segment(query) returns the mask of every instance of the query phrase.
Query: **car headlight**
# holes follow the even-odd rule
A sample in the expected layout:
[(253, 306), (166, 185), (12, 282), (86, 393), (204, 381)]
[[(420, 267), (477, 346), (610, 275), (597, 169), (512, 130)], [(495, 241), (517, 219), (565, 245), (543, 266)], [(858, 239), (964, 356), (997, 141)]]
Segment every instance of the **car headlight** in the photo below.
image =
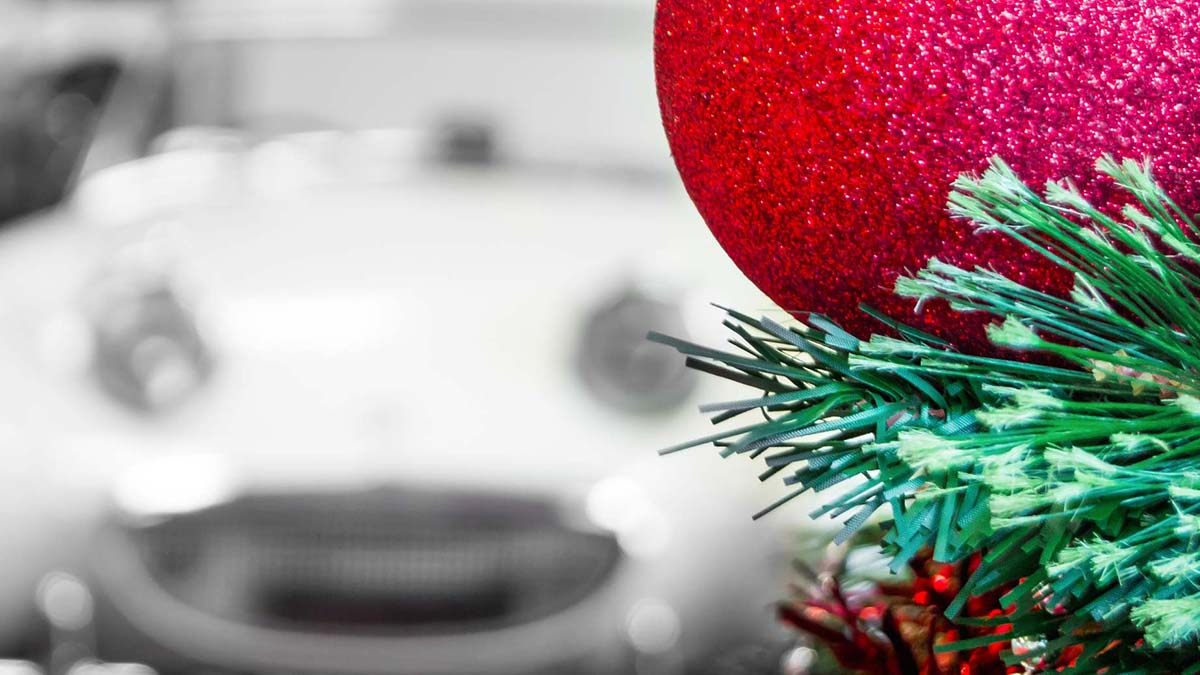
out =
[(654, 412), (672, 409), (685, 402), (697, 386), (697, 379), (677, 354), (647, 340), (647, 333), (653, 330), (674, 335), (686, 334), (683, 310), (676, 303), (656, 298), (637, 288), (627, 288), (598, 305), (585, 319), (577, 353), (579, 368), (584, 383), (596, 397), (613, 406), (633, 412)]
[(91, 369), (99, 385), (117, 401), (142, 412), (158, 412), (177, 405), (201, 388), (213, 372), (213, 359), (192, 315), (163, 274), (117, 273), (104, 277), (87, 292), (85, 314), (91, 329), (93, 345)]

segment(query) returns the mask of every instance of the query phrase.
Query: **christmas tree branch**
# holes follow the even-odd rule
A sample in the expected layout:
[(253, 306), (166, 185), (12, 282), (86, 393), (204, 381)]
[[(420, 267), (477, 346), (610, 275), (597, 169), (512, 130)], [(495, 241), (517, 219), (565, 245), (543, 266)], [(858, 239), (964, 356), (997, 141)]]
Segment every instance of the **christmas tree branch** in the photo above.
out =
[(713, 350), (657, 334), (650, 337), (686, 354), (694, 367), (763, 391), (763, 396), (705, 406), (719, 425), (757, 410), (761, 418), (670, 449), (666, 453), (714, 442), (725, 456), (744, 455), (763, 462), (762, 480), (780, 476), (793, 490), (761, 515), (807, 491), (852, 486), (812, 515), (846, 518), (838, 540), (844, 542), (881, 510), (891, 511), (885, 542), (896, 572), (926, 549), (941, 563), (957, 563), (978, 552), (983, 559), (947, 611), (953, 617), (972, 596), (1003, 589), (1009, 636), (1037, 641), (1050, 657), (1068, 648), (1081, 650), (1075, 668), (1159, 671), (1181, 666), (1153, 650), (1192, 648), (1200, 637), (1200, 317), (1198, 226), (1154, 183), (1149, 165), (1103, 159), (1096, 168), (1124, 190), (1131, 202), (1114, 216), (1092, 205), (1069, 183), (1050, 183), (1040, 196), (997, 159), (983, 176), (964, 176), (955, 183), (949, 206), (954, 215), (1019, 242), (1075, 275), (1075, 288), (1066, 299), (1026, 287), (987, 269), (966, 270), (933, 259), (923, 271), (898, 281), (895, 292), (923, 303), (943, 300), (959, 311), (985, 312), (998, 319), (987, 331), (993, 344), (1013, 351), (1013, 358), (964, 354), (929, 336), (868, 310), (900, 336), (860, 340), (816, 313), (786, 325), (728, 310), (733, 351)]

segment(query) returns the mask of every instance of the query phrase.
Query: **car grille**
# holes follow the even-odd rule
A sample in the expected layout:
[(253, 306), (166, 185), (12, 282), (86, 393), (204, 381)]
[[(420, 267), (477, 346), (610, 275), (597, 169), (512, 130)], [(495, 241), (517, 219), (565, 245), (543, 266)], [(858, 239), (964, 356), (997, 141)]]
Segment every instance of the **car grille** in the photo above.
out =
[(429, 493), (397, 490), (345, 495), (261, 495), (130, 530), (139, 555), (154, 582), (183, 604), (210, 615), (238, 623), (299, 631), (370, 633), (459, 633), (531, 621), (567, 608), (601, 586), (620, 560), (619, 547), (611, 535), (568, 528), (548, 505), (534, 500), (473, 494)]

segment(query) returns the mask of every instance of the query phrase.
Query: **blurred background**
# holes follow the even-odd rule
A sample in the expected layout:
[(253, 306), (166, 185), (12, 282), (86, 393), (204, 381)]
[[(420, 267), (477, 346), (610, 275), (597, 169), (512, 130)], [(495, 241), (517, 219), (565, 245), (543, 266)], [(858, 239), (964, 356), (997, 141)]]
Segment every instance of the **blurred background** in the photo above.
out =
[(0, 675), (202, 673), (803, 673), (808, 654), (775, 624), (773, 603), (783, 596), (798, 533), (781, 518), (755, 524), (748, 517), (778, 495), (753, 480), (753, 470), (703, 450), (661, 459), (655, 450), (706, 433), (697, 403), (749, 395), (693, 376), (674, 353), (643, 341), (649, 329), (713, 343), (723, 339), (717, 302), (759, 312), (769, 307), (714, 243), (677, 180), (659, 123), (652, 69), (653, 0), (145, 0), (137, 2), (0, 1)]

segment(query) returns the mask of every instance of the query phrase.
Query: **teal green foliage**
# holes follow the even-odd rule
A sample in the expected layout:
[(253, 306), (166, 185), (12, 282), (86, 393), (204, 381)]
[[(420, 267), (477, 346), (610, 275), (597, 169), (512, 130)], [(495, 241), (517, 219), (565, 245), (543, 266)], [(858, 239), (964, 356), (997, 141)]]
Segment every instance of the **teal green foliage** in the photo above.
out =
[[(664, 453), (714, 442), (724, 456), (745, 455), (763, 463), (762, 480), (780, 476), (793, 490), (763, 514), (806, 492), (848, 487), (811, 515), (844, 519), (843, 541), (879, 512), (890, 513), (885, 543), (897, 571), (922, 548), (930, 547), (939, 561), (952, 563), (981, 552), (982, 560), (950, 611), (957, 614), (970, 596), (994, 589), (1009, 589), (1003, 601), (1012, 614), (992, 621), (1012, 624), (1012, 634), (1044, 643), (1048, 657), (1076, 644), (1084, 650), (1071, 672), (1180, 672), (1196, 667), (1200, 620), (1200, 304), (1200, 229), (1153, 181), (1149, 165), (1103, 159), (1096, 167), (1132, 198), (1117, 218), (1092, 205), (1069, 183), (1051, 183), (1038, 195), (998, 159), (983, 176), (964, 176), (955, 183), (949, 205), (954, 215), (1019, 242), (1075, 275), (1075, 287), (1067, 298), (1039, 292), (986, 269), (965, 270), (933, 259), (923, 271), (897, 282), (896, 293), (922, 302), (945, 301), (958, 310), (996, 316), (987, 334), (1011, 356), (961, 354), (946, 343), (865, 308), (898, 335), (860, 340), (817, 313), (784, 324), (727, 310), (732, 349), (723, 352), (652, 334), (687, 356), (691, 366), (761, 391), (763, 396), (703, 407), (724, 430)], [(723, 424), (754, 415), (746, 424)], [(1009, 655), (1012, 664), (1031, 659)]]

